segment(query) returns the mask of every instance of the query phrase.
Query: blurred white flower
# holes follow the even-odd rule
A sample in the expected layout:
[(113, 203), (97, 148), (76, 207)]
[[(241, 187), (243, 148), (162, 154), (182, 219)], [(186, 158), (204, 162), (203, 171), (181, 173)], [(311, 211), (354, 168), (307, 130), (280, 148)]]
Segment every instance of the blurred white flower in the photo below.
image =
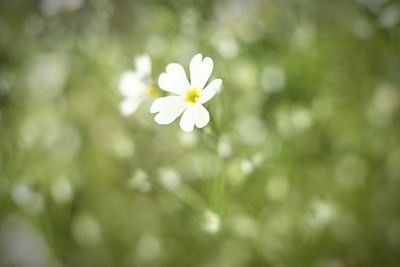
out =
[(223, 158), (227, 158), (231, 156), (233, 152), (232, 146), (230, 141), (226, 138), (221, 138), (221, 140), (219, 140), (217, 148), (218, 155)]
[(356, 0), (359, 4), (366, 7), (372, 11), (372, 12), (376, 12), (389, 0)]
[(135, 71), (127, 71), (122, 74), (120, 79), (119, 86), (119, 92), (124, 98), (120, 105), (120, 111), (123, 116), (128, 116), (134, 113), (140, 105), (147, 99), (156, 96), (158, 93), (158, 89), (153, 85), (151, 77), (151, 61), (149, 55), (143, 54), (135, 58)]
[(321, 227), (325, 225), (331, 221), (335, 216), (337, 211), (335, 205), (332, 203), (324, 201), (317, 200), (312, 203), (312, 208), (311, 213), (305, 218), (307, 219), (309, 224), (315, 227)]
[[(250, 114), (248, 115), (240, 116), (236, 118), (235, 127), (235, 131), (236, 131), (241, 142), (247, 145), (254, 146), (259, 146), (263, 144), (267, 138), (268, 132), (265, 123), (258, 117)], [(247, 130), (251, 128), (251, 131)]]
[(140, 169), (138, 169), (127, 182), (127, 186), (132, 189), (136, 189), (142, 192), (148, 192), (151, 190), (152, 186), (152, 185), (149, 180), (148, 175), (144, 170)]
[(100, 242), (102, 238), (102, 235), (100, 226), (96, 219), (92, 216), (83, 212), (82, 214), (77, 215), (74, 219), (71, 227), (71, 231), (74, 238), (76, 242), (80, 244), (83, 247), (90, 247), (94, 246)]
[(9, 215), (3, 217), (0, 221), (0, 266), (31, 267), (56, 266), (54, 260), (51, 255), (48, 245), (39, 232), (37, 232), (34, 226), (28, 221), (17, 215)]
[(253, 90), (259, 87), (258, 79), (259, 75), (259, 71), (258, 67), (255, 63), (254, 61), (248, 59), (242, 58), (241, 59), (235, 60), (235, 62), (232, 66), (232, 72), (231, 70), (233, 80), (237, 86), (242, 88), (242, 90)]
[(277, 128), (279, 132), (282, 136), (288, 137), (292, 136), (297, 133), (301, 133), (305, 131), (311, 127), (313, 123), (313, 119), (308, 109), (303, 108), (299, 107), (301, 108), (296, 108), (291, 110), (283, 109), (277, 111), (276, 116)]
[(246, 175), (248, 175), (252, 173), (254, 171), (255, 167), (252, 161), (248, 159), (243, 159), (245, 160), (242, 160), (240, 164), (242, 172)]
[(367, 115), (370, 121), (375, 125), (379, 126), (383, 126), (387, 125), (391, 122), (393, 118), (400, 106), (400, 97), (399, 88), (394, 84), (390, 82), (383, 82), (377, 86), (372, 96), (371, 103), (368, 107), (367, 111)]
[(51, 52), (53, 53), (41, 53), (36, 55), (31, 59), (25, 79), (25, 85), (29, 90), (30, 95), (38, 100), (51, 100), (61, 95), (67, 83), (70, 66), (69, 58), (64, 54)]
[(255, 167), (260, 167), (264, 162), (266, 158), (265, 154), (261, 152), (259, 152), (257, 153), (253, 155), (252, 154), (251, 160), (253, 163)]
[(367, 40), (371, 38), (374, 34), (374, 30), (375, 30), (372, 23), (368, 20), (364, 18), (360, 18), (355, 21), (353, 25), (353, 31), (356, 37), (357, 37), (362, 40)]
[(23, 183), (19, 183), (13, 186), (11, 193), (11, 196), (16, 204), (24, 208), (30, 212), (34, 214), (38, 214), (39, 213), (43, 210), (44, 204), (44, 199), (42, 195), (38, 192), (33, 191), (31, 187)]
[(239, 51), (239, 46), (234, 36), (227, 31), (217, 30), (216, 30), (212, 37), (211, 42), (216, 50), (222, 57), (230, 59), (235, 57), (238, 55)]
[(379, 18), (381, 25), (386, 28), (391, 28), (397, 25), (400, 20), (400, 14), (399, 10), (396, 6), (392, 5), (390, 5), (386, 7), (381, 11)]
[(296, 28), (292, 38), (292, 42), (291, 42), (295, 48), (301, 51), (307, 50), (307, 49), (311, 48), (314, 42), (316, 34), (314, 27), (311, 23), (305, 22), (299, 24)]
[(378, 85), (373, 95), (372, 103), (372, 107), (380, 114), (384, 116), (389, 116), (395, 113), (398, 108), (399, 108), (400, 104), (400, 94), (397, 86), (389, 82), (385, 82)]
[(40, 7), (43, 14), (43, 15), (48, 16), (54, 16), (62, 12), (68, 12), (75, 11), (79, 9), (83, 6), (85, 0), (42, 0)]
[(189, 83), (184, 69), (180, 64), (174, 63), (169, 64), (166, 68), (166, 72), (162, 73), (159, 77), (158, 82), (161, 89), (173, 94), (172, 95), (156, 99), (153, 103), (150, 110), (151, 113), (158, 113), (155, 117), (156, 122), (163, 125), (172, 123), (178, 117), (183, 113), (180, 122), (180, 128), (186, 132), (191, 132), (195, 126), (198, 128), (204, 128), (208, 123), (210, 118), (209, 113), (203, 105), (213, 97), (222, 83), (222, 79), (216, 79), (212, 81), (206, 86), (205, 85), (211, 75), (213, 68), (213, 60), (208, 57), (203, 58), (202, 54), (197, 54), (192, 59), (190, 63), (190, 78), (191, 82)]
[(162, 186), (168, 190), (174, 190), (178, 188), (181, 184), (181, 178), (178, 172), (177, 173), (174, 169), (168, 168), (164, 168), (159, 171), (159, 180)]
[(28, 185), (21, 183), (17, 183), (19, 184), (14, 185), (11, 192), (11, 195), (15, 203), (21, 206), (23, 206), (27, 205), (30, 201), (33, 193), (31, 189)]
[(203, 229), (207, 232), (211, 234), (213, 234), (217, 233), (220, 229), (221, 221), (219, 215), (209, 210), (207, 210), (204, 214), (204, 220)]
[(57, 178), (51, 185), (50, 192), (53, 199), (56, 203), (61, 204), (67, 203), (70, 202), (73, 197), (74, 193), (74, 190), (71, 184), (67, 179), (63, 178)]
[(133, 156), (135, 149), (135, 144), (131, 138), (122, 133), (120, 133), (116, 135), (116, 137), (113, 142), (113, 148), (112, 148), (116, 156), (117, 156), (121, 158), (128, 158)]
[(267, 92), (276, 92), (282, 90), (285, 85), (285, 83), (286, 79), (284, 70), (280, 67), (278, 66), (268, 65), (263, 68), (261, 75), (261, 84), (263, 89)]
[(309, 111), (307, 109), (303, 108), (298, 108), (300, 109), (297, 109), (292, 112), (292, 116), (291, 118), (293, 127), (297, 130), (301, 131), (306, 129), (310, 127), (312, 124), (312, 118)]

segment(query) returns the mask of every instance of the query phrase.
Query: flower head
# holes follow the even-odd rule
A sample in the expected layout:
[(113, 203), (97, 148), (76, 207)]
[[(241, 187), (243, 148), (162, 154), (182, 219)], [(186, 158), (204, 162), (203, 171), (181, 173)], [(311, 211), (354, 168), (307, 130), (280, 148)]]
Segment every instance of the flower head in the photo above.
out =
[(153, 103), (150, 110), (151, 113), (158, 113), (155, 117), (155, 121), (159, 124), (170, 124), (178, 117), (183, 114), (180, 121), (180, 127), (183, 131), (188, 132), (192, 131), (194, 127), (201, 128), (205, 127), (208, 123), (210, 119), (209, 113), (203, 105), (213, 97), (223, 82), (219, 79), (212, 80), (206, 87), (206, 84), (213, 70), (213, 62), (211, 58), (207, 57), (203, 58), (202, 54), (197, 54), (192, 59), (190, 63), (190, 84), (187, 78), (184, 68), (180, 64), (172, 63), (166, 67), (166, 71), (159, 76), (158, 83), (161, 89), (172, 94), (172, 95), (156, 99)]
[(151, 78), (151, 61), (148, 55), (144, 54), (139, 56), (135, 58), (135, 71), (127, 71), (122, 74), (120, 79), (119, 86), (119, 91), (124, 98), (120, 105), (120, 111), (124, 116), (128, 116), (134, 113), (140, 105), (142, 103), (147, 99), (153, 97), (158, 94), (158, 90), (153, 84)]
[(221, 224), (221, 219), (219, 215), (210, 210), (207, 210), (204, 214), (204, 220), (203, 229), (207, 232), (211, 234), (215, 234), (216, 233), (220, 230)]
[(70, 12), (75, 11), (81, 8), (84, 4), (85, 0), (42, 0), (40, 6), (42, 13), (46, 16), (54, 16), (64, 12)]

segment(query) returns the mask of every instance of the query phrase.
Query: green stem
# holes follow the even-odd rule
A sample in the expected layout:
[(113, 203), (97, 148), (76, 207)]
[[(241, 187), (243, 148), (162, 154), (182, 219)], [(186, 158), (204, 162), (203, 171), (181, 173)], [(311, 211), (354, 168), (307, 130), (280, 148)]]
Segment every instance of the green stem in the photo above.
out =
[(225, 207), (226, 196), (225, 187), (225, 182), (226, 178), (225, 172), (226, 174), (225, 168), (226, 168), (224, 159), (220, 159), (218, 173), (213, 182), (212, 189), (211, 197), (211, 201), (210, 205), (212, 210), (216, 212), (217, 214), (221, 215), (224, 213)]
[(194, 210), (194, 211), (199, 212), (203, 212), (206, 208), (207, 207), (206, 203), (202, 197), (194, 190), (190, 187), (186, 185), (182, 185), (176, 190), (172, 190), (171, 193), (172, 191), (177, 198), (178, 198)]

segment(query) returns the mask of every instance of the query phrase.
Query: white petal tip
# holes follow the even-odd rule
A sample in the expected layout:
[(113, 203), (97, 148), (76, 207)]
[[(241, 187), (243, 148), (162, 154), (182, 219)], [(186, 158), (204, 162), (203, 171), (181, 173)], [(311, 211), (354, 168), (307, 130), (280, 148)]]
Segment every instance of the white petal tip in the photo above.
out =
[(171, 122), (166, 122), (160, 115), (160, 113), (158, 114), (154, 117), (154, 120), (157, 124), (162, 125), (166, 125), (170, 123)]
[(125, 109), (122, 107), (120, 107), (120, 112), (123, 117), (128, 117), (134, 113), (134, 111)]
[(194, 128), (188, 129), (182, 128), (181, 126), (181, 130), (188, 133), (193, 131)]
[(157, 111), (155, 104), (154, 106), (154, 101), (150, 108), (150, 113), (155, 113), (160, 111), (158, 109)]
[(206, 124), (198, 125), (197, 123), (196, 127), (200, 129), (201, 129), (207, 126), (208, 125), (208, 121)]

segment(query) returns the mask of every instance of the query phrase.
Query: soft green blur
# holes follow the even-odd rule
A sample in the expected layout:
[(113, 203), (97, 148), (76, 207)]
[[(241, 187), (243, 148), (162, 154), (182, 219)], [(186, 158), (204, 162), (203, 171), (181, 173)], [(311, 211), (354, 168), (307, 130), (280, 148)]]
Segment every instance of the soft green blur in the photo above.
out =
[[(400, 266), (400, 3), (396, 0), (342, 0), (332, 1), (286, 0), (115, 1), (107, 0), (5, 0), (0, 2), (0, 267), (123, 267), (128, 266), (249, 267), (357, 267)], [(213, 76), (224, 80), (223, 89), (207, 105), (212, 121), (206, 128), (189, 133), (181, 132), (178, 121), (166, 126), (156, 124), (149, 110), (151, 101), (144, 102), (133, 115), (124, 118), (118, 110), (122, 97), (118, 91), (119, 77), (125, 70), (134, 70), (133, 59), (144, 52), (152, 58), (152, 77), (154, 82), (168, 63), (178, 62), (187, 69), (191, 58), (199, 52), (214, 59)]]

